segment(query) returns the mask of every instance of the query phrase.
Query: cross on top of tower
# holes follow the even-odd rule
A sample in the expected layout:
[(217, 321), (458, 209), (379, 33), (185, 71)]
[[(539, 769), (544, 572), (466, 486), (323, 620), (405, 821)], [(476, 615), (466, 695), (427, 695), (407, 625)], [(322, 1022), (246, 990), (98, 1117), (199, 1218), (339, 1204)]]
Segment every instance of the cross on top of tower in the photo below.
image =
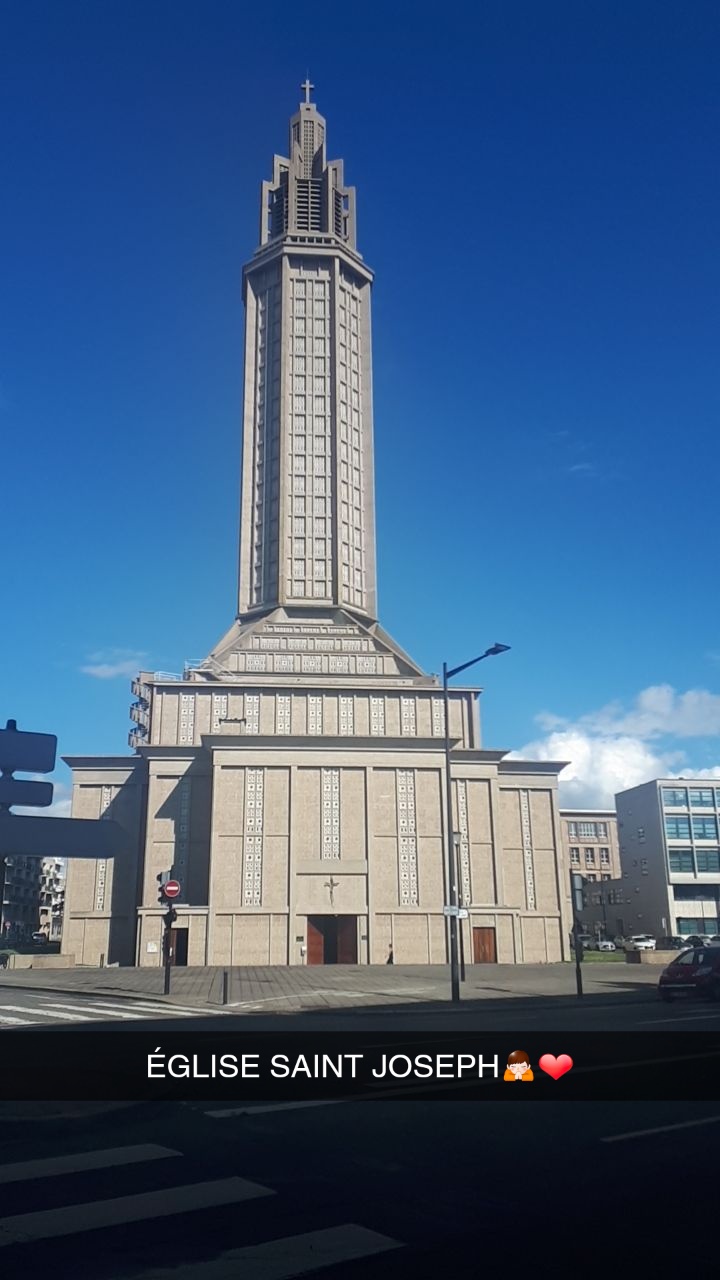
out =
[(304, 91), (305, 95), (305, 103), (310, 105), (310, 92), (316, 87), (309, 81), (309, 77), (306, 77), (306, 79), (300, 87)]

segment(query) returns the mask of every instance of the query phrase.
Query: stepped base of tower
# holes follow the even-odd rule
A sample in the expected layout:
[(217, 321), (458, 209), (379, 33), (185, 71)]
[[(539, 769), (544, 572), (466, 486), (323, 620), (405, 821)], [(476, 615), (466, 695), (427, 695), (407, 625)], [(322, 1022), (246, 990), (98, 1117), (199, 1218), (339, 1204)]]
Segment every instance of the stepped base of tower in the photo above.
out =
[[(168, 872), (181, 883), (173, 941), (175, 963), (193, 965), (377, 964), (386, 962), (391, 947), (397, 964), (441, 964), (447, 961), (447, 870), (444, 703), (437, 678), (424, 674), (381, 628), (341, 610), (294, 613), (278, 608), (258, 618), (236, 622), (210, 656), (177, 675), (143, 672), (134, 683), (135, 755), (73, 759), (73, 817), (116, 819), (131, 836), (132, 856), (115, 862), (70, 861), (63, 949), (81, 964), (113, 963), (160, 967), (164, 906), (159, 903), (159, 876)], [(449, 704), (456, 861), (465, 963), (553, 962), (568, 958), (569, 906), (561, 862), (556, 776), (563, 763), (519, 761), (481, 747), (477, 689), (453, 689)]]

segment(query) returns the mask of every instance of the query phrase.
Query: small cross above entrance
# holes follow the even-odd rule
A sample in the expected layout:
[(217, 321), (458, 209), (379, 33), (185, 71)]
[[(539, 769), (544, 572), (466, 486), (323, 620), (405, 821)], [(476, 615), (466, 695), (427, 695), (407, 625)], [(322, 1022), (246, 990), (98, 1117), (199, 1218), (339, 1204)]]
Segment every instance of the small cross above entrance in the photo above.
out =
[(325, 883), (325, 887), (327, 887), (329, 891), (330, 900), (330, 904), (334, 906), (334, 890), (339, 886), (339, 882), (336, 881), (331, 877), (329, 881)]
[(316, 87), (309, 81), (309, 77), (307, 77), (305, 82), (301, 83), (301, 88), (305, 93), (305, 103), (308, 104), (310, 103), (310, 92)]

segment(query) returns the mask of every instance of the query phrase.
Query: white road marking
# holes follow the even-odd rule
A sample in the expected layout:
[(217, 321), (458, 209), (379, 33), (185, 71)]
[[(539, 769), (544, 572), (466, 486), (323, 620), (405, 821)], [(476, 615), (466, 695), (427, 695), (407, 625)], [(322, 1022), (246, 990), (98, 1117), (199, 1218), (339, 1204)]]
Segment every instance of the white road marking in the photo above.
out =
[(600, 1142), (608, 1143), (631, 1139), (688, 1128), (701, 1126), (714, 1123), (720, 1123), (720, 1115), (696, 1120), (677, 1123), (644, 1130), (603, 1137)]
[[(23, 1026), (34, 1025), (31, 1019), (18, 1018), (10, 1016), (0, 1016), (0, 1025), (25, 1025)], [(1, 1008), (6, 1006), (0, 1006)]]
[(173, 1216), (218, 1206), (274, 1195), (275, 1191), (237, 1177), (191, 1184), (110, 1199), (70, 1205), (7, 1217), (0, 1220), (0, 1247), (71, 1235), (156, 1218)]
[(166, 1158), (180, 1156), (180, 1152), (154, 1144), (139, 1144), (124, 1147), (96, 1150), (61, 1156), (0, 1165), (0, 1184), (39, 1179)]
[(660, 1018), (644, 1019), (639, 1020), (639, 1023), (644, 1024), (658, 1023), (681, 1022), (696, 1020), (706, 1020), (711, 1016), (710, 1012), (701, 1012), (682, 1016), (679, 1015)]
[(333, 1099), (323, 1099), (319, 1100), (308, 1100), (295, 1102), (274, 1104), (256, 1104), (227, 1109), (207, 1111), (203, 1113), (214, 1118), (222, 1118), (231, 1116), (247, 1114), (248, 1115), (313, 1107), (333, 1105), (338, 1105), (341, 1100)]
[(56, 1013), (51, 1011), (55, 1006), (36, 1006), (32, 1008), (10, 1005), (2, 1005), (2, 1009), (8, 1009), (12, 1011), (34, 1015), (34, 1021), (37, 1022), (38, 1018), (47, 1017), (55, 1018), (64, 1021), (92, 1021), (88, 1016), (68, 1013)]
[[(51, 1009), (80, 1012), (91, 1014), (96, 1011), (101, 1017), (105, 1012), (107, 1017), (106, 1010), (115, 1008), (112, 1006), (104, 1006), (93, 1004), (76, 1005), (52, 1002), (52, 1004), (41, 1006), (41, 1012), (45, 1012)], [(124, 1012), (114, 1012), (109, 1016), (119, 1018), (142, 1019), (142, 1014), (129, 1013)]]
[(178, 1016), (213, 1016), (224, 1011), (213, 1006), (202, 1008), (176, 1005), (169, 1002), (167, 1004), (133, 999), (130, 1007), (164, 1014), (171, 1013)]
[(325, 1268), (338, 1265), (403, 1247), (401, 1242), (355, 1224), (344, 1224), (339, 1226), (275, 1240), (230, 1251), (212, 1261), (150, 1270), (137, 1275), (135, 1280), (227, 1280), (231, 1276), (251, 1280), (286, 1280)]

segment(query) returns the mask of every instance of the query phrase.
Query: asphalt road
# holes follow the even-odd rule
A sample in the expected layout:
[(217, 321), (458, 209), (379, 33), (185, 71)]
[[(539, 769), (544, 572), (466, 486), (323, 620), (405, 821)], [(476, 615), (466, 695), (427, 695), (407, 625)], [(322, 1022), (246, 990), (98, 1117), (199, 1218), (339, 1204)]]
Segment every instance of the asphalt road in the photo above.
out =
[(452, 1103), (372, 1103), (262, 1109), (235, 1115), (216, 1104), (145, 1106), (88, 1124), (5, 1126), (0, 1169), (0, 1273), (9, 1280), (41, 1271), (61, 1278), (88, 1274), (94, 1280), (283, 1280), (300, 1275), (389, 1278), (409, 1268), (414, 1276), (476, 1276), (486, 1269), (594, 1268), (663, 1266), (692, 1257), (693, 1270), (716, 1265), (714, 1177), (706, 1178), (720, 1130), (720, 1106), (709, 1104), (533, 1104), (528, 1093), (509, 1105)]
[[(383, 1279), (410, 1269), (415, 1277), (476, 1276), (484, 1270), (595, 1269), (684, 1266), (716, 1266), (713, 1159), (720, 1130), (720, 1103), (694, 1101), (593, 1103), (540, 1101), (535, 1086), (509, 1094), (507, 1102), (381, 1100), (312, 1104), (154, 1103), (83, 1119), (42, 1121), (23, 1103), (24, 1120), (12, 1122), (13, 1103), (0, 1108), (0, 1273), (5, 1280), (51, 1269), (53, 1276), (110, 1280), (285, 1280), (302, 1275)], [(454, 1011), (381, 1010), (245, 1016), (171, 1009), (155, 1001), (0, 989), (0, 1019), (23, 1018), (23, 1023), (0, 1022), (0, 1062), (11, 1063), (13, 1032), (27, 1025), (39, 1029), (38, 1048), (45, 1057), (51, 1094), (53, 1034), (72, 1025), (81, 1036), (95, 1028), (167, 1032), (174, 1014), (182, 1031), (362, 1028), (464, 1027), (522, 1030), (609, 1030), (686, 1033), (690, 1052), (694, 1033), (719, 1031), (720, 1009), (688, 1001), (667, 1006), (648, 987), (629, 992), (578, 999), (470, 1001)]]

